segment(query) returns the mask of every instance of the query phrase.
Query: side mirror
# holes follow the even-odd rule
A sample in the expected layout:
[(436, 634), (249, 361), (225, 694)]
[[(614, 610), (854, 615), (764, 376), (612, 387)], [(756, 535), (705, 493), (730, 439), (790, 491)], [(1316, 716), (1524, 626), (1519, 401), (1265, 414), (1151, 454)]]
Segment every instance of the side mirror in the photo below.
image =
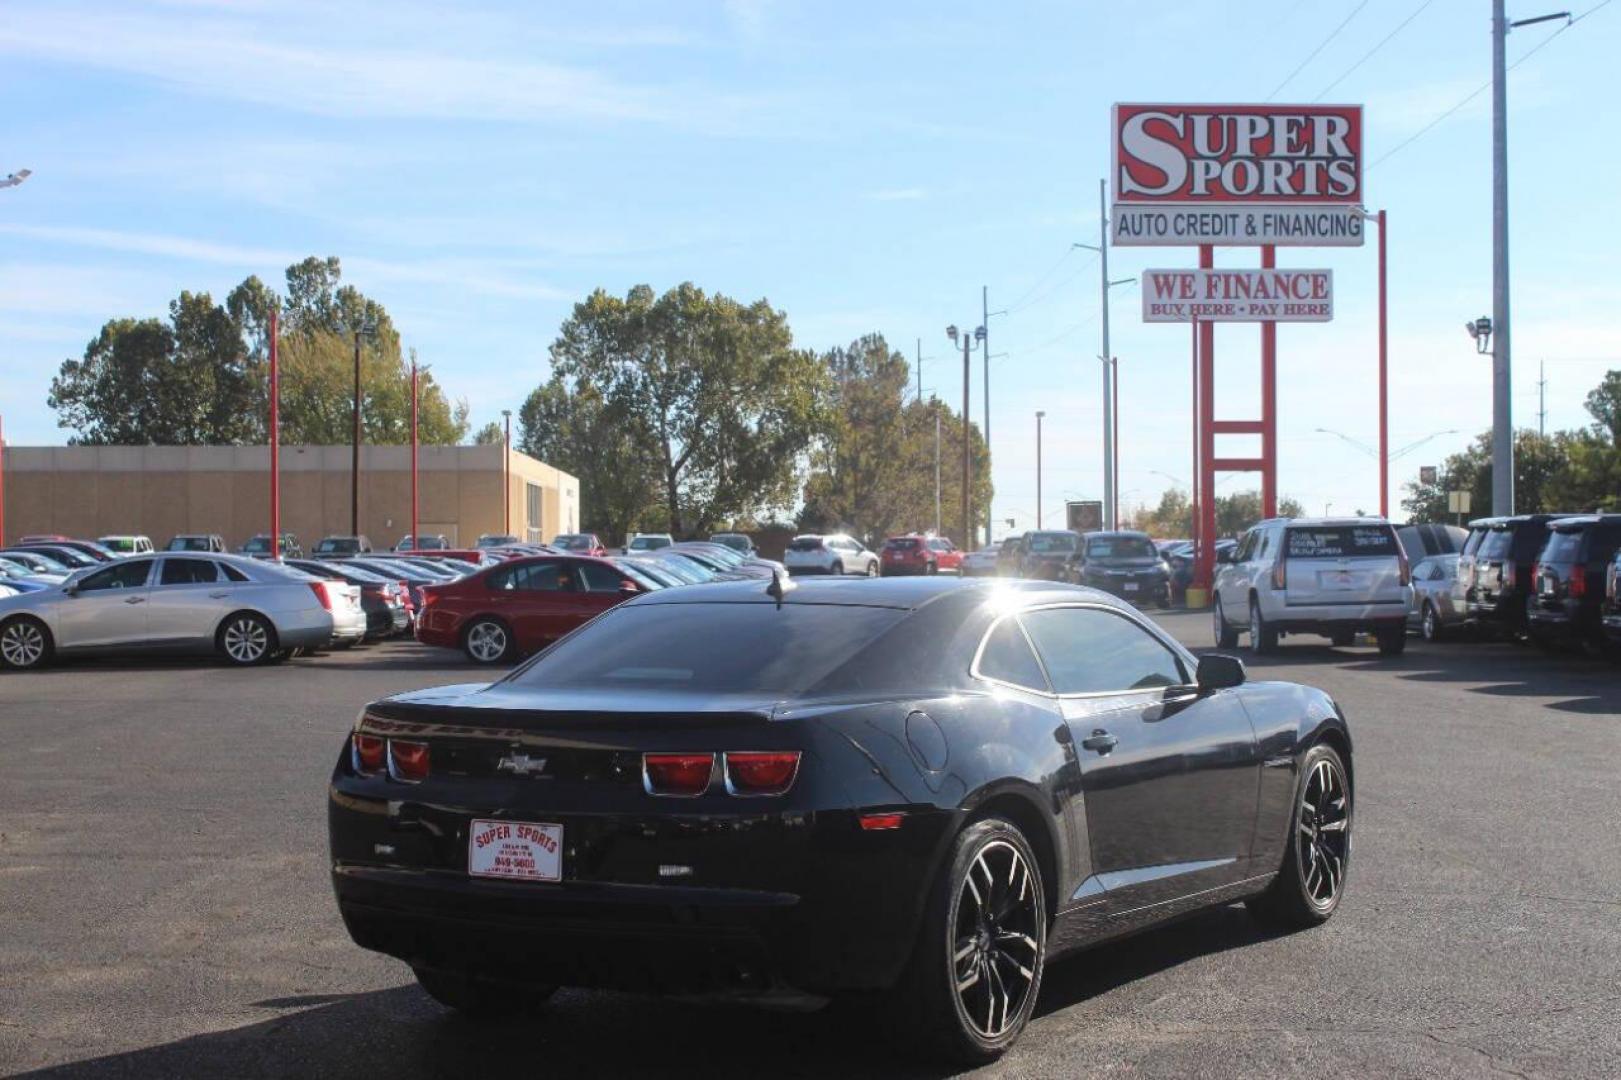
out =
[(1218, 654), (1208, 654), (1199, 659), (1196, 674), (1196, 682), (1200, 693), (1209, 693), (1214, 691), (1243, 685), (1246, 680), (1246, 671), (1243, 662), (1235, 657)]
[(621, 583), (618, 592), (622, 599), (628, 599), (639, 595), (642, 591), (640, 587), (631, 582), (626, 581)]
[(63, 588), (64, 593), (69, 596), (75, 596), (79, 594), (80, 590), (78, 583), (65, 584)]
[(1216, 552), (1216, 562), (1222, 564), (1231, 564), (1235, 563), (1236, 548), (1228, 548)]

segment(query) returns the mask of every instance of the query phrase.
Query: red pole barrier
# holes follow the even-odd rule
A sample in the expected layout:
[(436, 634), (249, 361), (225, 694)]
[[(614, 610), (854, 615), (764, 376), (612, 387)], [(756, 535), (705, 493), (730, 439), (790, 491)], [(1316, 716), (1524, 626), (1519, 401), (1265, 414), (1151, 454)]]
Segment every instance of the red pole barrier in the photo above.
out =
[(510, 527), (510, 412), (504, 416), (505, 427), (503, 465), (504, 489), (504, 534), (510, 536), (511, 532)]
[[(1276, 343), (1277, 323), (1268, 321), (1261, 324), (1262, 347), (1261, 356), (1262, 488), (1263, 518), (1271, 518), (1277, 516), (1277, 437)], [(1261, 267), (1269, 270), (1276, 266), (1276, 251), (1274, 245), (1263, 245), (1261, 249)]]
[(1379, 236), (1378, 241), (1378, 319), (1379, 451), (1380, 513), (1384, 518), (1389, 516), (1388, 495), (1389, 491), (1388, 474), (1389, 461), (1388, 448), (1387, 319), (1387, 244), (1386, 211), (1380, 210), (1377, 216)]
[[(1214, 452), (1213, 354), (1214, 350), (1214, 323), (1200, 323), (1200, 349), (1198, 381), (1200, 400), (1198, 416), (1200, 467), (1194, 482), (1200, 486), (1199, 504), (1201, 544), (1198, 553), (1197, 584), (1208, 590), (1213, 582), (1216, 527), (1213, 460)], [(1213, 268), (1213, 246), (1201, 245), (1199, 256), (1200, 268)]]
[(413, 547), (420, 548), (419, 535), (418, 440), (418, 372), (416, 360), (413, 353), (411, 383), (411, 427), (410, 432), (411, 446), (411, 534)]
[(1193, 543), (1193, 560), (1196, 574), (1200, 544), (1199, 519), (1199, 381), (1198, 377), (1200, 328), (1199, 321), (1195, 319), (1190, 322), (1192, 330), (1191, 363), (1191, 460), (1189, 491), (1190, 525), (1190, 538)]
[(1114, 496), (1114, 518), (1119, 528), (1120, 514), (1119, 448), (1120, 430), (1118, 363), (1116, 357), (1110, 357), (1112, 430), (1113, 438), (1112, 467), (1112, 488)]
[(4, 469), (3, 452), (4, 448), (3, 427), (3, 421), (0, 421), (0, 546), (4, 545), (5, 530), (4, 525)]
[(271, 553), (273, 561), (281, 559), (281, 536), (279, 502), (279, 399), (278, 312), (273, 306), (269, 318), (269, 418)]

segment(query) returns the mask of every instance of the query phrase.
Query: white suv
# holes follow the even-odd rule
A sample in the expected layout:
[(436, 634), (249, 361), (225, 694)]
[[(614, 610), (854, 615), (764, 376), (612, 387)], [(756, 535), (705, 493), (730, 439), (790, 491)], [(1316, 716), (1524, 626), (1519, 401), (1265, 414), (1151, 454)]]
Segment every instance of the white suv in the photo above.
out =
[(852, 537), (845, 534), (823, 535), (807, 535), (796, 536), (788, 545), (782, 562), (790, 573), (806, 574), (810, 573), (853, 574), (875, 577), (879, 574), (879, 556)]
[(1349, 645), (1358, 631), (1372, 631), (1383, 655), (1398, 655), (1405, 649), (1410, 576), (1407, 560), (1392, 526), (1382, 518), (1272, 519), (1253, 526), (1232, 553), (1220, 560), (1213, 599), (1213, 619), (1217, 647), (1235, 647), (1240, 633), (1249, 633), (1251, 649), (1258, 653), (1273, 652), (1282, 633), (1310, 633), (1328, 637), (1336, 645)]

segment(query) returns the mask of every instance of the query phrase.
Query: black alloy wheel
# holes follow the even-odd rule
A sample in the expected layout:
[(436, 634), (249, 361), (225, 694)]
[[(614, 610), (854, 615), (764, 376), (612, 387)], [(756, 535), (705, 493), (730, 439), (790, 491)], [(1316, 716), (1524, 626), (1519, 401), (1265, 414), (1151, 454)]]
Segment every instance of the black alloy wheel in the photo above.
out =
[(919, 939), (906, 975), (892, 993), (895, 1007), (925, 1052), (957, 1064), (983, 1064), (999, 1058), (1018, 1038), (1035, 1007), (1044, 968), (1047, 924), (1046, 901), (1039, 864), (1025, 837), (1009, 820), (988, 818), (971, 824), (955, 841), (950, 860), (930, 893)]
[(1344, 763), (1333, 746), (1320, 742), (1305, 754), (1292, 820), (1289, 847), (1278, 875), (1265, 893), (1246, 902), (1250, 910), (1260, 921), (1287, 928), (1305, 928), (1325, 922), (1336, 910), (1343, 896), (1352, 850), (1352, 809), (1351, 792)]

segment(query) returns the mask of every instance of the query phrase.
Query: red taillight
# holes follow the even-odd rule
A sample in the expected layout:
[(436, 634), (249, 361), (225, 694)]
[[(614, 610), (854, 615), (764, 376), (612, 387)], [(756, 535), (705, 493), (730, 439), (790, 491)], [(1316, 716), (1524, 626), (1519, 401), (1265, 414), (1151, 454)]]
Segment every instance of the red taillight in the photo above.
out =
[(391, 739), (388, 743), (389, 772), (394, 779), (409, 782), (420, 782), (428, 777), (430, 756), (428, 743)]
[(382, 737), (355, 732), (352, 736), (352, 763), (355, 773), (363, 775), (371, 775), (383, 771), (385, 761), (386, 741)]
[(714, 764), (714, 753), (647, 753), (643, 755), (644, 785), (649, 794), (688, 797), (700, 795), (708, 788)]
[(1578, 563), (1571, 568), (1568, 580), (1568, 594), (1570, 598), (1579, 599), (1585, 596), (1587, 583), (1585, 565)]
[(799, 751), (740, 752), (733, 751), (724, 753), (723, 762), (727, 790), (734, 795), (754, 796), (783, 794), (791, 787), (796, 777), (801, 755)]
[(328, 587), (328, 583), (324, 581), (310, 582), (310, 587), (323, 608), (328, 611), (332, 610), (332, 599)]
[(866, 831), (877, 831), (898, 829), (902, 823), (905, 814), (896, 812), (897, 813), (871, 813), (861, 815), (859, 819), (861, 830)]
[(433, 586), (425, 586), (421, 591), (421, 605), (424, 610), (438, 598)]
[(1271, 579), (1272, 587), (1276, 590), (1285, 590), (1287, 581), (1286, 566), (1286, 555), (1284, 551), (1280, 550), (1274, 562), (1271, 573)]

